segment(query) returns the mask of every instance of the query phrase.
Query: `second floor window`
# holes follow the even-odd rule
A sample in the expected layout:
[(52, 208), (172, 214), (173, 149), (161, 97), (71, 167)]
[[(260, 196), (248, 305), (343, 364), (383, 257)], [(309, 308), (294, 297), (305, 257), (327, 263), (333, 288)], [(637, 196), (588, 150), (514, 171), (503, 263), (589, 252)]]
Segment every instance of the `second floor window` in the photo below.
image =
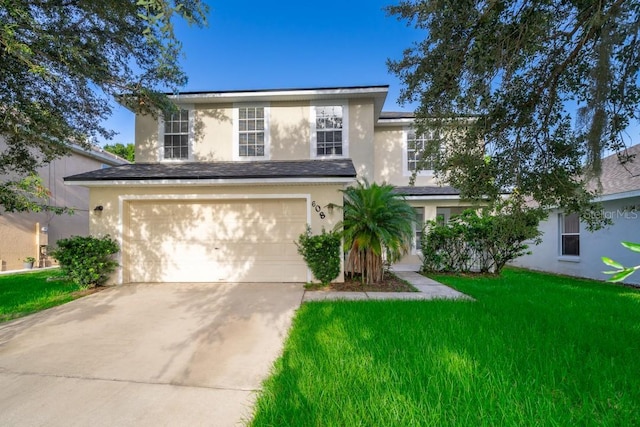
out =
[(413, 131), (409, 131), (407, 135), (407, 170), (411, 172), (418, 170), (421, 171), (429, 171), (435, 169), (436, 159), (436, 155), (426, 155), (425, 150), (432, 141), (436, 139), (435, 132), (429, 130), (426, 134), (418, 135)]
[(265, 107), (240, 107), (238, 110), (238, 155), (241, 157), (258, 157), (265, 156)]
[(168, 160), (173, 159), (189, 159), (189, 111), (182, 109), (180, 111), (165, 117), (164, 122), (164, 134), (163, 157)]
[(315, 120), (316, 130), (316, 154), (319, 156), (343, 155), (343, 110), (342, 106), (318, 106), (316, 109), (316, 116)]

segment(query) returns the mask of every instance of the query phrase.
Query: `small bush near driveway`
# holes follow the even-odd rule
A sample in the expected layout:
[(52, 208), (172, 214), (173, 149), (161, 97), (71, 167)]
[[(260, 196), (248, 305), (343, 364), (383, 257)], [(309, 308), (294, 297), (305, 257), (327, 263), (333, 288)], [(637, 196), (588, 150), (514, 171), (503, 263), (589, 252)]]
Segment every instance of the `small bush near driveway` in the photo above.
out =
[(119, 251), (118, 243), (113, 239), (111, 239), (108, 235), (100, 238), (91, 236), (74, 236), (69, 238), (58, 240), (57, 243), (58, 248), (51, 254), (55, 259), (59, 261), (62, 270), (68, 277), (71, 281), (84, 288), (100, 285), (107, 281), (110, 273), (114, 271), (118, 264), (111, 256)]

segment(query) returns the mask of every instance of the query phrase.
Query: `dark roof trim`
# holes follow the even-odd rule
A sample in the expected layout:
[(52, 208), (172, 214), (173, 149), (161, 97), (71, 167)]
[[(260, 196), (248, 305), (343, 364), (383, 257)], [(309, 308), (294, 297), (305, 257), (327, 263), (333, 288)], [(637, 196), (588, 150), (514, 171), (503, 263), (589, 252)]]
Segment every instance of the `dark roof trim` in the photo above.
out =
[(403, 186), (394, 188), (394, 193), (400, 194), (409, 197), (418, 196), (460, 196), (460, 191), (450, 186)]
[(281, 161), (213, 162), (206, 163), (198, 162), (174, 163), (141, 163), (120, 166), (83, 173), (63, 178), (65, 182), (92, 181), (100, 181), (104, 182), (117, 181), (184, 180), (188, 181), (209, 180), (240, 180), (286, 178), (356, 178), (356, 172), (351, 159), (330, 159), (328, 160)]
[(406, 119), (414, 119), (415, 117), (415, 113), (413, 112), (400, 112), (386, 111), (382, 111), (380, 115), (379, 120), (383, 120)]

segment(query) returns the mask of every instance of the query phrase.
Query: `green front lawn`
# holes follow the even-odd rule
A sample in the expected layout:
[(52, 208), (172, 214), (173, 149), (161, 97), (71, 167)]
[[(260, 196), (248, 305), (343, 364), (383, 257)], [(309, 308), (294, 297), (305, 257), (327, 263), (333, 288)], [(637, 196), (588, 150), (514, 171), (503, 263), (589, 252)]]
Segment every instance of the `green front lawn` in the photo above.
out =
[(6, 275), (0, 275), (0, 322), (5, 321), (68, 302), (78, 297), (77, 292), (81, 289), (76, 285), (68, 281), (60, 280), (47, 281), (48, 278), (59, 278), (62, 273), (58, 270), (47, 270), (37, 272)]
[(477, 301), (374, 301), (305, 303), (298, 312), (284, 350), (257, 401), (254, 426), (359, 426), (598, 425), (637, 425), (640, 415), (640, 291), (615, 285), (518, 270), (506, 270), (500, 278), (440, 276), (436, 279), (474, 297)]

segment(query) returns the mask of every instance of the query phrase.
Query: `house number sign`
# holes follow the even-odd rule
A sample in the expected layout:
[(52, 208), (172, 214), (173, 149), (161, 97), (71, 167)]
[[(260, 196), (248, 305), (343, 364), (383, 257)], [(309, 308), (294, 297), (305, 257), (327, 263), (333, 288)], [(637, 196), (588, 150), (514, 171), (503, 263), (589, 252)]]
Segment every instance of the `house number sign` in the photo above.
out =
[(312, 204), (312, 207), (318, 214), (321, 219), (325, 219), (326, 216), (320, 205), (315, 202), (317, 201), (312, 201), (311, 206)]

